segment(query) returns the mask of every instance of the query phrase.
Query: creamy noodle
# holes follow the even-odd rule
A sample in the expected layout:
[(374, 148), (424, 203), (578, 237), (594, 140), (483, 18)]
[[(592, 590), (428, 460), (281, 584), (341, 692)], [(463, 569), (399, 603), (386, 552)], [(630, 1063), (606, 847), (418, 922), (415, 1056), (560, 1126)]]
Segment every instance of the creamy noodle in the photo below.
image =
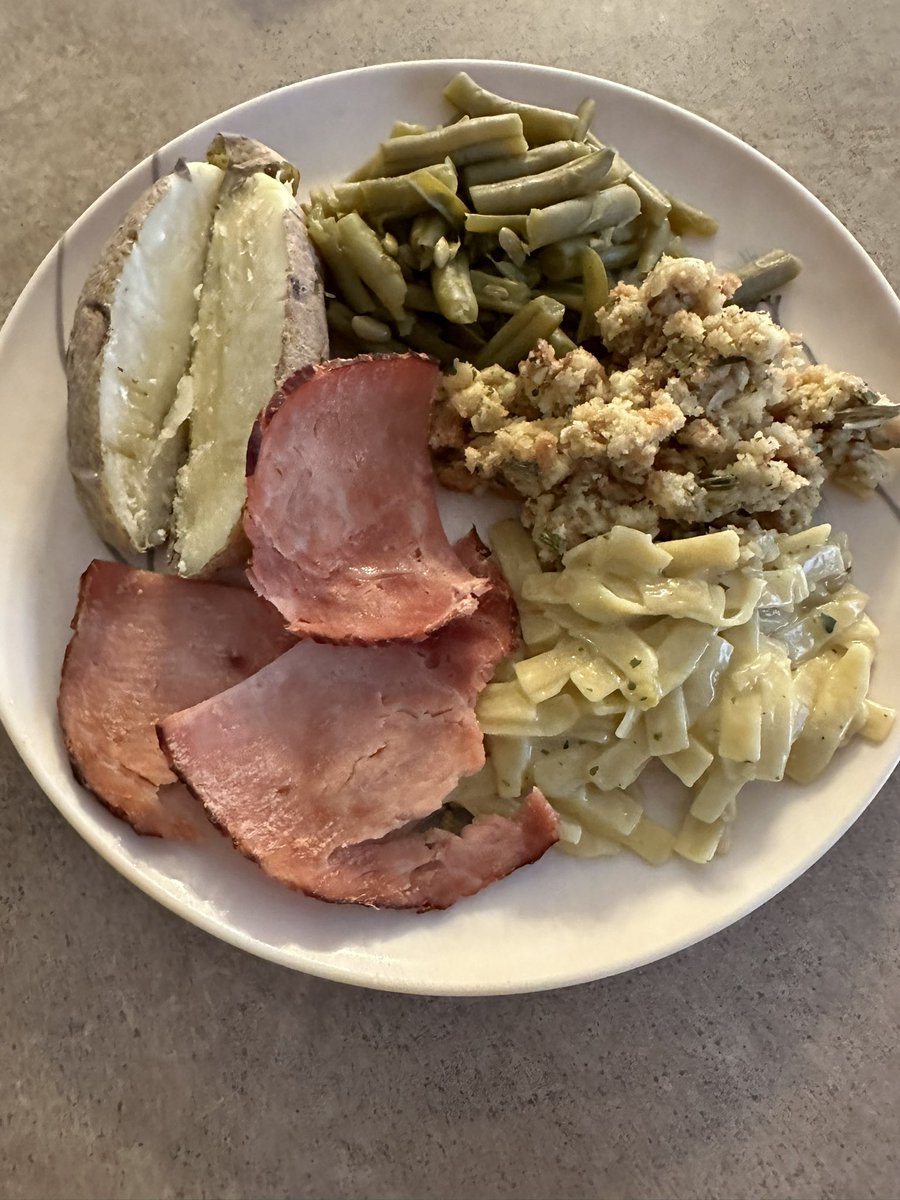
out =
[[(560, 571), (541, 571), (531, 538), (517, 521), (507, 521), (493, 529), (494, 552), (519, 602), (524, 646), (518, 661), (506, 664), (478, 701), (478, 718), (487, 740), (488, 764), (480, 774), (465, 781), (451, 798), (474, 813), (514, 810), (518, 796), (535, 783), (561, 813), (561, 848), (583, 857), (617, 852), (624, 846), (656, 864), (675, 854), (703, 863), (725, 849), (740, 790), (752, 780), (811, 782), (826, 768), (837, 749), (857, 734), (878, 741), (889, 733), (895, 714), (867, 698), (878, 630), (865, 612), (867, 597), (850, 582), (847, 543), (825, 524), (791, 535), (768, 533), (751, 539), (731, 529), (669, 543), (654, 543), (648, 535), (620, 526), (567, 552)], [(646, 816), (635, 785), (651, 760), (658, 760), (689, 790), (687, 805), (668, 828)]]

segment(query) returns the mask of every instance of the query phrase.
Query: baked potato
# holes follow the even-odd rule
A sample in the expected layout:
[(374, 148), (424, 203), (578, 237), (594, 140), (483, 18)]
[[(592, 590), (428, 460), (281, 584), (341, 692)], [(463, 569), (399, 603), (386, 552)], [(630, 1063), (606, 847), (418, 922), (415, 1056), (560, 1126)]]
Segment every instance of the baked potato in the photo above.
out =
[(79, 299), (68, 352), (70, 465), (83, 506), (107, 543), (127, 554), (165, 545), (164, 562), (184, 576), (210, 575), (241, 561), (247, 550), (240, 529), (246, 447), (256, 416), (280, 384), (296, 370), (329, 355), (322, 282), (296, 195), (299, 172), (274, 151), (246, 137), (219, 135), (209, 148), (207, 163), (181, 164), (138, 201), (105, 249)]
[(190, 406), (190, 444), (188, 458), (178, 474), (173, 523), (173, 558), (179, 574), (205, 576), (244, 560), (248, 549), (241, 529), (241, 514), (246, 494), (245, 471), (247, 443), (256, 418), (273, 393), (294, 372), (329, 355), (322, 282), (303, 216), (294, 194), (298, 178), (293, 168), (265, 147), (246, 138), (219, 137), (210, 149), (211, 160), (227, 165), (213, 227), (200, 304), (192, 363), (185, 384)]
[(169, 419), (180, 381), (188, 368), (213, 215), (225, 172), (211, 163), (183, 163), (159, 181), (132, 206), (88, 277), (78, 301), (67, 353), (69, 463), (78, 494), (95, 528), (107, 543), (124, 553), (144, 551), (167, 540), (176, 472), (187, 448), (183, 429)]

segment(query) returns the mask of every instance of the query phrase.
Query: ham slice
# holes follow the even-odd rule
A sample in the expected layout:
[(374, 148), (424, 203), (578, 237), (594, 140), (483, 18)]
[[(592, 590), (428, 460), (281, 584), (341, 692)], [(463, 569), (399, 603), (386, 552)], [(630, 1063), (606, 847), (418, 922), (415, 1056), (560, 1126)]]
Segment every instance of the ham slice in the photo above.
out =
[(155, 725), (163, 716), (204, 700), (250, 676), (296, 643), (275, 610), (249, 590), (136, 570), (122, 564), (95, 560), (82, 576), (78, 604), (72, 624), (74, 633), (65, 655), (58, 704), (66, 746), (77, 778), (111, 810), (143, 834), (182, 839), (198, 838), (210, 829), (202, 809), (173, 774), (159, 746)]
[(249, 575), (255, 589), (278, 608), (293, 632), (323, 641), (366, 644), (397, 640), (420, 640), (452, 619), (472, 613), (487, 583), (466, 570), (446, 538), (437, 508), (428, 444), (431, 398), (439, 376), (437, 364), (422, 355), (406, 354), (332, 361), (297, 373), (282, 387), (259, 420), (248, 453), (248, 492), (243, 524), (253, 550)]
[(446, 908), (541, 857), (558, 839), (558, 815), (538, 790), (534, 788), (514, 817), (486, 816), (477, 818), (458, 835), (436, 828), (421, 832), (413, 831), (385, 839), (339, 850), (323, 863), (308, 866), (299, 885), (304, 892), (325, 900), (391, 908), (412, 908), (423, 911)]
[[(516, 818), (479, 818), (458, 835), (416, 825), (435, 812), (462, 776), (476, 772), (484, 763), (483, 739), (473, 712), (476, 696), (515, 641), (515, 611), (500, 575), (474, 615), (454, 621), (423, 642), (372, 646), (300, 643), (256, 675), (219, 696), (160, 721), (160, 739), (176, 773), (202, 801), (211, 819), (270, 875), (291, 887), (328, 900), (423, 909), (445, 907), (540, 856), (557, 838), (557, 816), (539, 793), (531, 795)], [(480, 578), (491, 574), (476, 539), (468, 538), (457, 548)]]

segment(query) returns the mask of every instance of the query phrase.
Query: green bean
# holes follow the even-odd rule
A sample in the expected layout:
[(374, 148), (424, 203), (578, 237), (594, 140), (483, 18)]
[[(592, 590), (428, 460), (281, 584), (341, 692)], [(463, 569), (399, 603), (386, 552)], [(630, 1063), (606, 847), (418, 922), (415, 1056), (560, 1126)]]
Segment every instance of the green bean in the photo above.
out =
[(503, 277), (511, 281), (522, 284), (527, 287), (532, 287), (532, 282), (522, 269), (506, 259), (501, 259), (497, 261), (491, 259), (492, 264)]
[(538, 261), (544, 274), (549, 281), (556, 283), (579, 276), (582, 272), (581, 253), (591, 245), (591, 238), (587, 235), (577, 237), (567, 238), (542, 248), (538, 255)]
[(346, 183), (355, 182), (383, 175), (385, 164), (380, 146), (372, 156), (346, 177)]
[(577, 141), (583, 141), (587, 134), (594, 116), (596, 108), (596, 101), (592, 98), (585, 98), (578, 106), (575, 113), (578, 120), (575, 136)]
[(644, 231), (646, 223), (639, 214), (633, 219), (609, 230), (609, 240), (611, 244), (616, 244), (621, 242), (640, 241)]
[(643, 176), (632, 169), (627, 178), (628, 183), (635, 191), (640, 199), (640, 210), (643, 216), (654, 225), (660, 224), (668, 215), (671, 206), (665, 195), (653, 184)]
[(309, 199), (304, 207), (306, 212), (315, 217), (333, 215), (330, 211), (333, 201), (333, 192), (329, 192), (327, 188), (321, 187), (310, 188)]
[[(614, 159), (610, 170), (609, 183), (615, 183), (624, 182), (632, 171), (630, 166), (614, 148), (608, 147), (614, 149)], [(594, 150), (603, 150), (609, 148), (589, 130), (585, 135), (584, 142)]]
[(584, 296), (584, 305), (577, 333), (577, 342), (582, 342), (598, 332), (597, 311), (605, 305), (609, 296), (609, 282), (604, 264), (600, 256), (589, 248), (582, 251), (582, 269)]
[[(383, 176), (385, 172), (385, 163), (380, 146), (373, 156), (348, 176), (346, 182), (351, 183)], [(425, 126), (399, 121), (392, 126), (390, 137), (393, 138), (418, 133), (425, 132)]]
[(568, 237), (592, 232), (602, 228), (621, 224), (632, 219), (639, 211), (640, 201), (635, 191), (626, 184), (619, 184), (600, 192), (563, 201), (542, 209), (534, 209), (528, 214), (527, 229), (528, 241), (531, 251)]
[(526, 283), (508, 279), (471, 268), (470, 273), (471, 282), (480, 309), (510, 314), (515, 313), (532, 298), (531, 290)]
[(528, 259), (521, 267), (521, 276), (530, 288), (535, 289), (539, 286), (542, 278), (542, 273), (539, 265), (536, 260)]
[(435, 247), (438, 241), (449, 232), (449, 226), (442, 216), (433, 209), (428, 212), (415, 218), (412, 224), (410, 232), (409, 243), (416, 258), (417, 267), (422, 270), (427, 269), (431, 264)]
[(445, 365), (449, 365), (457, 358), (469, 359), (469, 355), (460, 347), (452, 344), (445, 340), (439, 327), (425, 318), (419, 318), (415, 323), (405, 339), (410, 347), (432, 356)]
[(512, 278), (472, 268), (470, 272), (474, 287), (486, 287), (494, 285), (503, 289), (505, 294), (509, 299), (517, 302), (520, 306), (532, 298), (530, 294), (529, 285), (521, 278)]
[(499, 285), (489, 284), (486, 289), (476, 289), (476, 296), (478, 300), (480, 313), (486, 312), (504, 314), (509, 316), (519, 311), (521, 304), (513, 301), (503, 295)]
[(636, 268), (639, 275), (646, 275), (652, 270), (665, 252), (671, 237), (671, 229), (667, 220), (663, 220), (659, 225), (649, 225), (641, 246)]
[(802, 262), (794, 255), (781, 249), (775, 249), (737, 269), (737, 274), (742, 278), (742, 283), (732, 298), (732, 303), (748, 308), (753, 306), (761, 300), (793, 280), (802, 270)]
[(406, 307), (419, 312), (440, 313), (439, 307), (431, 289), (422, 284), (411, 282), (407, 285)]
[(546, 278), (552, 282), (559, 283), (582, 274), (581, 253), (588, 248), (596, 252), (608, 269), (615, 269), (636, 262), (640, 249), (640, 243), (636, 240), (624, 243), (610, 245), (604, 238), (586, 235), (564, 239), (541, 249), (538, 255), (538, 261)]
[(509, 228), (519, 235), (524, 236), (526, 232), (526, 215), (521, 213), (511, 214), (493, 214), (489, 215), (469, 212), (466, 217), (465, 228), (468, 233), (487, 233), (498, 234), (502, 228)]
[(399, 264), (385, 253), (377, 236), (358, 213), (353, 212), (341, 217), (337, 222), (340, 245), (351, 265), (396, 321), (403, 318), (406, 284)]
[(527, 355), (539, 339), (548, 337), (560, 326), (566, 310), (563, 305), (547, 296), (536, 296), (505, 323), (478, 354), (474, 360), (476, 367), (483, 368), (494, 363), (511, 369)]
[(405, 309), (400, 317), (394, 318), (384, 309), (379, 306), (373, 316), (384, 323), (392, 326), (396, 333), (401, 338), (405, 338), (414, 323), (416, 319), (416, 314)]
[(606, 247), (596, 248), (607, 270), (618, 270), (636, 262), (640, 249), (640, 243), (636, 240), (628, 242), (619, 243)]
[(400, 337), (404, 337), (416, 319), (415, 314), (405, 311), (397, 318), (393, 317), (383, 305), (376, 304), (375, 308), (370, 315), (377, 321), (388, 326), (393, 326)]
[(525, 136), (531, 145), (539, 145), (563, 139), (575, 139), (578, 126), (578, 117), (574, 114), (527, 104), (521, 104), (487, 91), (476, 84), (466, 72), (459, 72), (444, 90), (444, 97), (458, 109), (474, 118), (495, 114), (516, 114), (520, 117)]
[(338, 300), (332, 299), (327, 302), (326, 309), (327, 322), (330, 329), (348, 337), (356, 336), (353, 333), (352, 322), (355, 315), (349, 307)]
[(447, 321), (457, 325), (465, 325), (474, 322), (478, 316), (478, 304), (470, 278), (468, 258), (465, 252), (461, 251), (444, 266), (433, 266), (431, 273), (432, 288), (441, 313)]
[(428, 170), (422, 169), (412, 173), (409, 177), (411, 184), (427, 203), (438, 212), (455, 228), (463, 228), (468, 209), (458, 196), (455, 189), (447, 186)]
[[(333, 188), (336, 210), (341, 213), (356, 211), (364, 215), (385, 218), (413, 216), (429, 209), (429, 203), (416, 186), (418, 172), (413, 174), (374, 178), (351, 183), (338, 184)], [(428, 168), (429, 173), (443, 184), (455, 191), (457, 183), (457, 175), (452, 163), (441, 163)]]
[[(609, 184), (624, 182), (632, 172), (632, 168), (622, 157), (618, 151), (614, 150), (614, 160), (610, 169)], [(584, 142), (594, 150), (603, 150), (608, 148), (606, 144), (600, 140), (590, 130), (585, 134)]]
[(474, 324), (455, 326), (454, 331), (462, 351), (475, 353), (484, 347), (488, 339), (486, 334), (479, 324)]
[(420, 268), (419, 261), (412, 248), (408, 242), (403, 242), (399, 244), (397, 255), (397, 260), (400, 264), (405, 276), (407, 276)]
[(428, 209), (413, 220), (409, 227), (409, 244), (416, 251), (426, 250), (430, 251), (434, 250), (437, 240), (449, 232), (450, 226), (439, 213), (432, 209)]
[(502, 227), (497, 235), (499, 245), (513, 263), (520, 268), (524, 268), (528, 253), (526, 246), (515, 232), (507, 227)]
[(382, 151), (388, 174), (400, 174), (440, 162), (466, 147), (508, 139), (517, 139), (518, 151), (523, 153), (527, 149), (522, 132), (522, 122), (515, 113), (479, 117), (419, 134), (395, 139), (382, 143)]
[(352, 332), (359, 340), (374, 343), (383, 343), (391, 340), (391, 330), (389, 326), (373, 317), (365, 315), (356, 315), (352, 317), (351, 326)]
[(569, 284), (551, 288), (546, 286), (541, 289), (541, 294), (547, 295), (561, 303), (569, 310), (581, 314), (584, 308), (584, 292), (581, 286), (574, 284)]
[(392, 126), (390, 133), (390, 139), (413, 135), (418, 135), (427, 132), (427, 127), (421, 124), (402, 121), (396, 121)]
[(458, 252), (461, 244), (459, 240), (448, 241), (448, 238), (442, 236), (435, 245), (433, 255), (433, 265), (441, 269), (447, 266), (449, 262), (453, 260)]
[(548, 341), (553, 348), (557, 358), (563, 357), (577, 348), (576, 344), (560, 327), (550, 333), (546, 340)]
[(465, 168), (464, 181), (468, 187), (528, 176), (557, 167), (592, 153), (591, 149), (581, 141), (562, 140), (531, 149), (523, 154), (484, 161)]
[(452, 158), (454, 163), (461, 168), (469, 168), (475, 166), (484, 161), (492, 161), (502, 157), (521, 156), (527, 144), (522, 136), (517, 135), (510, 137), (476, 143), (453, 152)]
[(465, 232), (464, 239), (470, 254), (470, 260), (474, 261), (485, 258), (489, 258), (497, 252), (497, 244), (496, 235), (481, 233), (473, 233)]
[[(542, 336), (562, 355), (597, 332), (596, 317), (616, 280), (639, 281), (663, 255), (685, 256), (684, 235), (709, 236), (717, 229), (713, 218), (679, 198), (665, 194), (590, 130), (596, 104), (588, 98), (572, 113), (514, 101), (481, 88), (463, 71), (449, 83), (444, 93), (459, 115), (437, 129), (398, 121), (373, 158), (334, 191), (315, 190), (306, 208), (313, 241), (318, 245), (337, 299), (329, 301), (328, 318), (335, 335), (366, 348), (393, 346), (399, 338), (449, 364), (455, 357), (514, 366)], [(735, 299), (751, 305), (800, 269), (791, 255), (775, 252), (742, 269), (743, 282)]]
[(667, 197), (671, 206), (668, 219), (673, 232), (677, 235), (691, 235), (703, 237), (709, 237), (718, 233), (719, 223), (714, 217), (678, 198), (670, 194)]
[(495, 183), (472, 186), (470, 192), (473, 207), (480, 213), (494, 214), (503, 213), (528, 213), (534, 208), (543, 208), (563, 200), (597, 191), (607, 175), (614, 156), (611, 150), (596, 152), (535, 175), (512, 180), (502, 180)]
[(617, 183), (622, 183), (626, 181), (631, 173), (631, 169), (627, 162), (614, 150), (614, 157), (604, 186), (611, 186)]
[(373, 311), (375, 303), (355, 268), (344, 254), (336, 220), (330, 216), (319, 220), (307, 219), (307, 226), (310, 238), (321, 256), (330, 274), (337, 289), (348, 303), (350, 307), (358, 313), (369, 313)]

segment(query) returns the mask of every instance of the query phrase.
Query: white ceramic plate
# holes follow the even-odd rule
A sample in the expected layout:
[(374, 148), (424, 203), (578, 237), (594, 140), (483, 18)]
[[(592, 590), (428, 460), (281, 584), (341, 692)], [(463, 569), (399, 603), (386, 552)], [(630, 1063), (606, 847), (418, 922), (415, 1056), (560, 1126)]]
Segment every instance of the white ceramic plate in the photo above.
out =
[[(201, 157), (210, 138), (221, 129), (255, 135), (301, 165), (306, 186), (339, 178), (367, 157), (395, 118), (434, 122), (445, 118), (440, 89), (463, 66), (486, 86), (525, 100), (572, 109), (585, 95), (597, 98), (596, 131), (654, 180), (720, 216), (722, 233), (703, 251), (725, 266), (779, 244), (801, 255), (806, 270), (783, 299), (782, 321), (801, 330), (820, 358), (863, 375), (878, 389), (900, 395), (896, 350), (900, 334), (900, 304), (858, 244), (812, 195), (759, 153), (696, 116), (626, 87), (562, 71), (505, 63), (444, 61), (367, 68), (299, 83), (239, 106), (184, 135), (130, 172), (90, 208), (37, 270), (0, 334), (0, 418), (5, 432), (0, 450), (0, 714), (20, 753), (51, 800), (86, 840), (121, 873), (173, 911), (229, 942), (260, 956), (324, 977), (383, 989), (438, 994), (485, 994), (537, 990), (600, 978), (657, 960), (729, 925), (784, 888), (829, 849), (870, 802), (900, 756), (900, 727), (883, 746), (853, 745), (813, 789), (755, 784), (742, 795), (733, 850), (703, 869), (678, 861), (656, 870), (631, 857), (583, 863), (552, 854), (446, 913), (421, 915), (330, 906), (283, 890), (225, 844), (201, 850), (138, 838), (73, 781), (59, 733), (55, 705), (59, 671), (81, 572), (94, 556), (107, 556), (76, 503), (65, 462), (65, 382), (60, 352), (82, 282), (104, 241), (155, 172), (169, 170), (179, 156)], [(898, 527), (894, 510), (885, 494), (866, 503), (831, 495), (826, 516), (851, 535), (859, 584), (873, 595), (871, 610), (884, 632), (873, 695), (882, 702), (900, 706), (900, 676), (886, 667), (900, 655)]]

